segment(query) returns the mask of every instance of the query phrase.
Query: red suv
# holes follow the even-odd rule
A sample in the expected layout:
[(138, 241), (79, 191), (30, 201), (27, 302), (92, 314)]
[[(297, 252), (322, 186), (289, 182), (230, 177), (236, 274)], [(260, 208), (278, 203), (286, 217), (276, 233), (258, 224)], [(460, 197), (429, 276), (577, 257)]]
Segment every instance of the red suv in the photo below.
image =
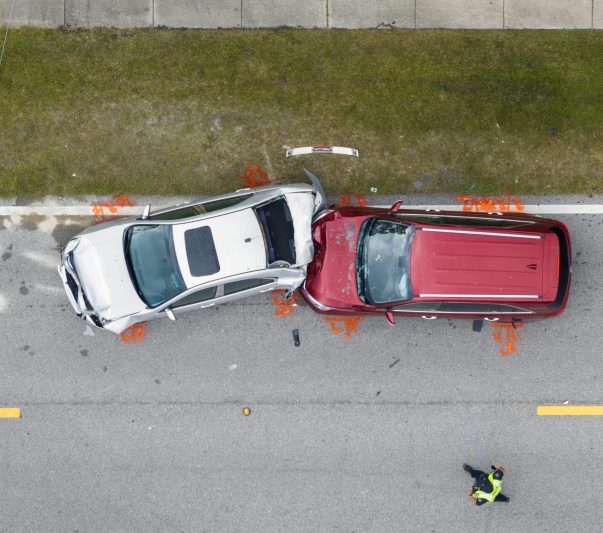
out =
[(316, 259), (309, 265), (307, 279), (301, 289), (303, 296), (316, 311), (340, 315), (369, 313), (383, 315), (394, 325), (396, 315), (421, 317), (428, 320), (442, 317), (480, 319), (488, 321), (512, 322), (530, 318), (550, 317), (562, 313), (568, 298), (571, 270), (570, 234), (562, 222), (527, 214), (474, 213), (400, 209), (401, 202), (397, 202), (390, 209), (366, 207), (336, 207), (323, 211), (312, 224)]

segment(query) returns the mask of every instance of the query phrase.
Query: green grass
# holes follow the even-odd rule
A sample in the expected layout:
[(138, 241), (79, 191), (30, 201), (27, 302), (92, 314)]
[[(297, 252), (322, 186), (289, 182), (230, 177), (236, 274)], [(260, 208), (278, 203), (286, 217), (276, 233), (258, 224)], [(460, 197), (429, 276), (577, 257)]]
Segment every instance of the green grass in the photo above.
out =
[[(0, 195), (7, 196), (99, 193), (182, 194), (227, 191), (238, 185), (246, 162), (260, 165), (281, 182), (299, 179), (303, 164), (315, 171), (329, 191), (365, 192), (376, 186), (380, 193), (431, 192), (487, 194), (511, 189), (514, 193), (603, 193), (603, 31), (386, 31), (288, 30), (284, 31), (112, 30), (74, 31), (11, 28), (0, 74)], [(362, 157), (310, 156), (285, 160), (283, 146), (331, 144), (357, 147)]]

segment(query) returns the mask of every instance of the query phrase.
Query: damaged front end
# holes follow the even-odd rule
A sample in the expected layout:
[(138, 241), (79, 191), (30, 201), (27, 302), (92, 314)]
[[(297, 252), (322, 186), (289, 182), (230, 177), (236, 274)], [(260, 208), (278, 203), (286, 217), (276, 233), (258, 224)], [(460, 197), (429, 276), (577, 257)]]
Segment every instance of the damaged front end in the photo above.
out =
[(95, 312), (86, 295), (83, 289), (76, 270), (73, 260), (73, 252), (80, 242), (77, 238), (70, 241), (62, 252), (61, 263), (58, 267), (58, 272), (63, 284), (69, 301), (77, 315), (85, 318), (90, 324), (103, 329), (103, 321), (99, 315)]

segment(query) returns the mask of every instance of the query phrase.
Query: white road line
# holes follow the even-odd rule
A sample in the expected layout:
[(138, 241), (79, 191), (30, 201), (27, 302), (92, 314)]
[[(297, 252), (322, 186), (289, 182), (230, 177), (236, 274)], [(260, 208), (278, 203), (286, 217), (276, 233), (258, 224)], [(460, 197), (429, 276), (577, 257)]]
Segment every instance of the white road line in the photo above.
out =
[[(15, 206), (5, 205), (0, 207), (0, 216), (4, 217), (11, 216), (28, 216), (32, 215), (45, 216), (95, 216), (91, 207), (83, 205), (77, 206)], [(523, 213), (552, 215), (557, 214), (603, 214), (603, 204), (526, 204)], [(435, 210), (460, 212), (464, 210), (461, 204), (439, 204), (437, 205), (403, 205), (401, 209), (422, 210), (432, 210), (433, 215)], [(106, 208), (103, 217), (122, 216), (133, 216), (142, 214), (144, 206), (127, 206), (118, 208), (115, 213), (110, 213)], [(378, 207), (387, 208), (392, 206), (388, 205), (374, 205), (370, 207)], [(155, 211), (174, 204), (167, 206), (155, 206)], [(511, 214), (518, 212), (513, 210)]]

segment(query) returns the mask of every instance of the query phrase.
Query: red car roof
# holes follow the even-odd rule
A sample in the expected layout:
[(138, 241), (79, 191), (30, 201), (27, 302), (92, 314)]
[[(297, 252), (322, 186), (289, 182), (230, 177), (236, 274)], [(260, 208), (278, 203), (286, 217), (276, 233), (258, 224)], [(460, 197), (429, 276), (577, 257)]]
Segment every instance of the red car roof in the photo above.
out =
[(411, 253), (411, 282), (415, 299), (447, 299), (476, 301), (541, 301), (554, 298), (557, 290), (549, 291), (550, 247), (556, 243), (555, 263), (558, 253), (558, 241), (552, 234), (548, 240), (544, 234), (523, 232), (476, 229), (419, 227), (416, 232)]

